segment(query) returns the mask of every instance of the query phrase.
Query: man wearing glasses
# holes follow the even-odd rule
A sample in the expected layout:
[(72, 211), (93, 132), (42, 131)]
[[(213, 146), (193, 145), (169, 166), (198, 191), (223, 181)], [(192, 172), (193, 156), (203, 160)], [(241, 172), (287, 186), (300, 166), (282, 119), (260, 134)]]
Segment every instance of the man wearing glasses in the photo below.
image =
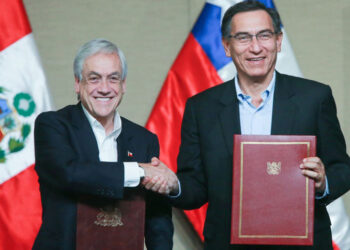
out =
[[(181, 144), (178, 159), (178, 177), (180, 185), (173, 188), (174, 191), (180, 190), (177, 197), (172, 201), (175, 206), (185, 209), (195, 209), (208, 202), (208, 207), (204, 230), (205, 249), (318, 249), (332, 249), (332, 243), (329, 218), (325, 206), (350, 189), (350, 164), (343, 135), (336, 114), (336, 106), (329, 86), (313, 81), (281, 74), (275, 70), (277, 54), (281, 49), (282, 38), (281, 23), (278, 13), (256, 1), (244, 1), (233, 6), (226, 12), (222, 22), (222, 39), (226, 55), (232, 59), (237, 71), (235, 78), (203, 92), (191, 98), (187, 102), (182, 123)], [(315, 181), (316, 196), (315, 205), (314, 246), (268, 246), (248, 245), (244, 246), (230, 245), (231, 204), (232, 200), (232, 168), (233, 134), (317, 135), (317, 157), (305, 158), (300, 168), (303, 175)], [(287, 215), (294, 211), (285, 211)]]

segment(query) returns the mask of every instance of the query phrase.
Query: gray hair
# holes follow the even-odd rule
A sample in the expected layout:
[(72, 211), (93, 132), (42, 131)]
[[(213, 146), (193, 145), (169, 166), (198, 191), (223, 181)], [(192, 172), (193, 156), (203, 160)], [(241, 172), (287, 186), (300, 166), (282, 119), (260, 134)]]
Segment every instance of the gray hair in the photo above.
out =
[(109, 41), (104, 39), (94, 39), (82, 45), (79, 49), (74, 60), (73, 68), (74, 70), (74, 76), (81, 81), (82, 79), (82, 75), (83, 65), (86, 59), (91, 56), (98, 53), (104, 53), (109, 54), (116, 53), (119, 57), (121, 63), (122, 73), (122, 80), (125, 80), (127, 73), (127, 63), (124, 54), (116, 45)]

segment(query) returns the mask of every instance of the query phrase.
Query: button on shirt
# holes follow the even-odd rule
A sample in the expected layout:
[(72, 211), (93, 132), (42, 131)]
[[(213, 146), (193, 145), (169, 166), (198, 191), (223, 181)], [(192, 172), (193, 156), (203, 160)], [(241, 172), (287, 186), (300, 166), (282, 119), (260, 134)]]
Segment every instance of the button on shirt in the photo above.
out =
[[(106, 135), (105, 129), (82, 105), (83, 111), (87, 118), (95, 136), (97, 142), (99, 153), (99, 160), (106, 162), (118, 162), (117, 139), (120, 134), (122, 129), (122, 125), (121, 120), (119, 113), (115, 110), (114, 123), (114, 127), (112, 132), (108, 135)], [(134, 187), (139, 185), (140, 179), (139, 165), (135, 162), (124, 162), (124, 187)]]

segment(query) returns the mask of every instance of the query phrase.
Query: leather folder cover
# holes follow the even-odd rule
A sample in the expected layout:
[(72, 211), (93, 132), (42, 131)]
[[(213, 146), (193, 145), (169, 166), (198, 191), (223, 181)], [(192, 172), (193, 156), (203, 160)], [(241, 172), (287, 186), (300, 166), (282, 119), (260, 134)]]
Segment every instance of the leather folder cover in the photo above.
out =
[(78, 203), (77, 212), (77, 223), (76, 246), (76, 250), (144, 250), (144, 244), (145, 210), (145, 202), (143, 190), (137, 189), (134, 191), (125, 191), (123, 200), (107, 200), (96, 201), (96, 199), (83, 199)]
[(261, 135), (234, 135), (233, 170), (233, 188), (231, 234), (231, 244), (290, 245), (313, 245), (314, 209), (314, 181), (303, 176), (299, 167), (305, 157), (315, 156), (316, 150), (316, 136), (291, 136)]

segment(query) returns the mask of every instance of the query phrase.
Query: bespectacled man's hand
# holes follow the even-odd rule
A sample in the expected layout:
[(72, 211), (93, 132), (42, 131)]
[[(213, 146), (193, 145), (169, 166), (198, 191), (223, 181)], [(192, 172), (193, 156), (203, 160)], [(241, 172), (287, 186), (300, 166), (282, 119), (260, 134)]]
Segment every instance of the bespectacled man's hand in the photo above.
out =
[(304, 159), (303, 158), (303, 162), (300, 166), (303, 175), (312, 179), (315, 181), (315, 191), (320, 194), (323, 194), (325, 190), (326, 186), (326, 177), (325, 168), (323, 163), (320, 158), (316, 157), (309, 157)]
[(179, 190), (178, 179), (175, 173), (171, 170), (162, 162), (157, 158), (153, 157), (150, 163), (139, 163), (140, 167), (142, 167), (145, 171), (145, 176), (141, 183), (146, 189), (162, 194), (178, 194)]

